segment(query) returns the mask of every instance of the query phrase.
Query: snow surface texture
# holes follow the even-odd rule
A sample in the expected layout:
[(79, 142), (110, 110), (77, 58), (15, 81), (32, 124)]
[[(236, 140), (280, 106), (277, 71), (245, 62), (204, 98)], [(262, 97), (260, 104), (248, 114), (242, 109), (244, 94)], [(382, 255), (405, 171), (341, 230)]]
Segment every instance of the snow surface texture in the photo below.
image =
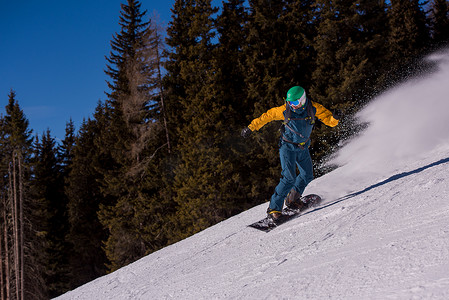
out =
[(321, 194), (325, 200), (322, 206), (267, 233), (246, 227), (264, 216), (267, 204), (263, 204), (220, 223), (193, 236), (145, 257), (119, 270), (63, 295), (56, 299), (311, 299), (449, 299), (449, 97), (447, 91), (449, 84), (449, 51), (432, 54), (428, 59), (438, 62), (438, 70), (424, 78), (414, 79), (391, 90), (375, 99), (359, 115), (361, 122), (369, 122), (370, 126), (359, 136), (343, 147), (333, 161), (341, 166), (334, 171), (313, 181), (305, 192)]

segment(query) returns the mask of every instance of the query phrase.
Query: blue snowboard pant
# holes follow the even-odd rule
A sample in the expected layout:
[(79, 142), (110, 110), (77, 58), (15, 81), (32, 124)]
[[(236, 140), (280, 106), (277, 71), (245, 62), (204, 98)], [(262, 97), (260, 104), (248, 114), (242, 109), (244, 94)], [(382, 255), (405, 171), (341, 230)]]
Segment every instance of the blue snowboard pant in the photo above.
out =
[[(280, 158), (282, 170), (282, 176), (278, 185), (276, 186), (275, 191), (271, 198), (269, 208), (279, 211), (283, 209), (284, 200), (292, 188), (295, 188), (298, 193), (302, 196), (306, 187), (313, 179), (313, 169), (312, 162), (308, 148), (302, 149), (287, 143), (283, 143), (280, 148)], [(299, 175), (296, 175), (296, 166), (299, 170)]]

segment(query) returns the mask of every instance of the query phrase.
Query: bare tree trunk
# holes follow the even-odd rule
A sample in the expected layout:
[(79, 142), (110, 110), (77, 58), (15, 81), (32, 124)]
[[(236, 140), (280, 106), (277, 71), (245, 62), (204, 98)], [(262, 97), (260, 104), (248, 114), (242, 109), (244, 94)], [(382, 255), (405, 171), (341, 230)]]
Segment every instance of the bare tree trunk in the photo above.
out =
[(14, 259), (15, 279), (16, 287), (15, 291), (17, 300), (22, 299), (23, 292), (22, 281), (22, 272), (23, 264), (21, 258), (21, 250), (22, 248), (20, 244), (21, 239), (20, 232), (21, 225), (20, 216), (21, 204), (18, 198), (18, 192), (17, 165), (17, 155), (16, 151), (13, 151), (13, 169), (12, 176), (13, 180), (12, 185), (12, 209), (13, 225), (14, 247)]
[[(12, 287), (11, 279), (11, 275), (12, 273), (10, 265), (10, 258), (9, 254), (11, 250), (9, 249), (8, 228), (8, 224), (10, 223), (7, 218), (6, 209), (4, 210), (5, 228), (4, 226), (5, 239), (5, 259), (6, 281), (6, 292), (7, 296), (6, 299), (10, 299), (11, 297), (11, 285)], [(12, 210), (11, 211), (11, 217), (13, 212), (12, 198), (13, 200), (12, 191), (12, 183), (11, 164), (9, 164), (8, 168), (9, 182), (9, 186), (8, 193), (10, 205)], [(6, 202), (5, 200), (5, 208), (7, 207)]]
[(19, 222), (20, 244), (20, 287), (21, 299), (24, 299), (24, 241), (23, 210), (23, 202), (24, 204), (23, 195), (23, 181), (22, 166), (21, 155), (18, 156), (19, 180)]
[(4, 226), (3, 230), (4, 234), (3, 238), (4, 238), (5, 251), (4, 258), (5, 264), (4, 262), (5, 268), (4, 266), (5, 272), (5, 278), (6, 294), (5, 299), (8, 300), (10, 299), (10, 277), (9, 256), (9, 250), (10, 252), (8, 245), (8, 229), (7, 225), (8, 223), (6, 211), (7, 207), (6, 198), (3, 199), (4, 203), (3, 218), (4, 222)]
[[(3, 213), (1, 217), (0, 215), (0, 219), (2, 219), (0, 223), (0, 294), (1, 300), (5, 300), (4, 289), (4, 271), (3, 273), (4, 268), (3, 259), (4, 261), (3, 248), (3, 242), (2, 244), (3, 238), (3, 224), (5, 224), (5, 220), (3, 220)], [(3, 206), (3, 195), (2, 197), (2, 201), (0, 204), (0, 208), (2, 212), (3, 212), (5, 208)], [(0, 191), (1, 194), (3, 192), (1, 191)]]
[(19, 257), (20, 259), (19, 250), (19, 205), (17, 197), (17, 185), (16, 162), (16, 154), (14, 150), (13, 155), (13, 201), (14, 211), (13, 215), (14, 233), (14, 257), (15, 271), (16, 291), (16, 295), (17, 299), (20, 299), (20, 262)]

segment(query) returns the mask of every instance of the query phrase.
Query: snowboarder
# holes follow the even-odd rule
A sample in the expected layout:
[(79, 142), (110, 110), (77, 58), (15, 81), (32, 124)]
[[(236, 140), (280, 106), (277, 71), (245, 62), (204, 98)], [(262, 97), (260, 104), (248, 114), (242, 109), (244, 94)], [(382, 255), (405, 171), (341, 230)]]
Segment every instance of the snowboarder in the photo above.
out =
[[(254, 131), (258, 130), (271, 121), (280, 120), (284, 120), (281, 130), (280, 147), (280, 158), (282, 170), (282, 176), (271, 198), (267, 213), (274, 221), (282, 216), (282, 211), (284, 199), (287, 207), (295, 209), (301, 209), (301, 207), (307, 205), (301, 201), (301, 197), (306, 187), (313, 179), (313, 167), (308, 147), (310, 146), (310, 137), (315, 121), (315, 117), (328, 126), (335, 127), (339, 123), (339, 117), (337, 112), (333, 113), (321, 105), (307, 98), (305, 90), (299, 86), (294, 86), (288, 90), (285, 104), (281, 106), (269, 109), (268, 111), (252, 121), (250, 125), (241, 131), (241, 135), (246, 139)], [(296, 175), (296, 165), (299, 169), (299, 176)]]

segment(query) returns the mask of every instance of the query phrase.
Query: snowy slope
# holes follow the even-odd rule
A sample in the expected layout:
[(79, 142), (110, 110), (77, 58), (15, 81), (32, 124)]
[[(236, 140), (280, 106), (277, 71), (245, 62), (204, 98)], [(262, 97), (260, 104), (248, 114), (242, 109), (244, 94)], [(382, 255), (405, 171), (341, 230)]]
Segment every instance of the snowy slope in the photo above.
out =
[(342, 148), (333, 161), (341, 166), (334, 171), (313, 181), (305, 192), (323, 194), (325, 202), (321, 207), (277, 228), (269, 233), (264, 233), (245, 226), (265, 216), (267, 204), (261, 205), (203, 231), (189, 238), (149, 255), (130, 265), (63, 295), (57, 299), (375, 299), (449, 299), (449, 98), (447, 91), (449, 84), (449, 52), (432, 55), (429, 59), (439, 62), (439, 70), (425, 78), (416, 79), (391, 90), (368, 105), (359, 115), (361, 121), (370, 123), (369, 128)]

